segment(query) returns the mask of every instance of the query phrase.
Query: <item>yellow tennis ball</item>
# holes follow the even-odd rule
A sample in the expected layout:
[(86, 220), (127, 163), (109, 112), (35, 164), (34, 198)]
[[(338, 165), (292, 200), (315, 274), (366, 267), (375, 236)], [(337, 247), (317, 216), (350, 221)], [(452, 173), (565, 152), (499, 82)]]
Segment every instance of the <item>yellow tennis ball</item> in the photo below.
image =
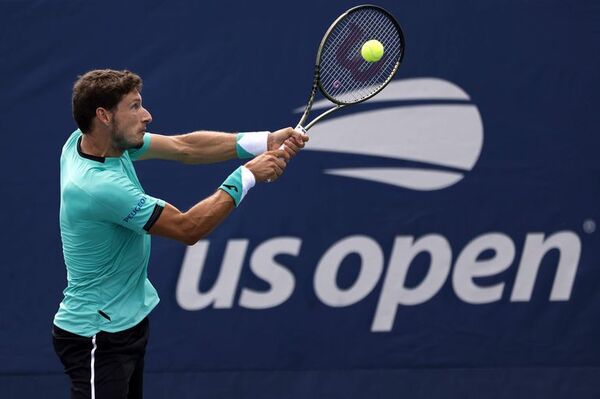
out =
[(368, 62), (375, 62), (379, 61), (382, 57), (384, 53), (384, 47), (382, 43), (377, 40), (373, 39), (364, 43), (361, 49), (361, 54), (364, 60)]

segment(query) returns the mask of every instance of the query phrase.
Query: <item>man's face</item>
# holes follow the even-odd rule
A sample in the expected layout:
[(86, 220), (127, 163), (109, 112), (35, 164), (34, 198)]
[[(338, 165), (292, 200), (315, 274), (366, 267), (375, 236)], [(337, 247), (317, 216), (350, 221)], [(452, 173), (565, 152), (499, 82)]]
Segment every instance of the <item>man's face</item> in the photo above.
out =
[(111, 131), (111, 135), (113, 143), (113, 147), (124, 151), (133, 148), (140, 147), (143, 143), (143, 136), (147, 126), (152, 120), (151, 114), (142, 106), (142, 99), (139, 92), (136, 90), (123, 97), (112, 112), (113, 116)]

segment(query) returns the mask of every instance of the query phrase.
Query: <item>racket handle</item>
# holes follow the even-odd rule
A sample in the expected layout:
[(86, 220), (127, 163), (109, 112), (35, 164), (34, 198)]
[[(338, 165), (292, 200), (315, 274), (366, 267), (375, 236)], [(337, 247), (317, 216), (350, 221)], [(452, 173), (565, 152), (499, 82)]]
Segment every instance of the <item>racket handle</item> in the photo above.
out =
[(308, 134), (307, 130), (302, 126), (299, 123), (295, 128), (295, 130), (298, 130), (305, 134)]

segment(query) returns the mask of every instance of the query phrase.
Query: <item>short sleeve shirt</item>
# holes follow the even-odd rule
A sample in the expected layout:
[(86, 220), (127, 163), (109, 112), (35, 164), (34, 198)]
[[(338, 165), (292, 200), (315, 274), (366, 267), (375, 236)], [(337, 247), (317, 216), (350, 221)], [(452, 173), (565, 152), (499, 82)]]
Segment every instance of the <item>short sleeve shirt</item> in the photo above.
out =
[(146, 133), (141, 148), (125, 151), (121, 157), (97, 157), (85, 154), (81, 150), (82, 131), (77, 130), (69, 138), (63, 147), (60, 161), (61, 177), (60, 226), (64, 259), (67, 270), (67, 286), (63, 293), (64, 297), (53, 321), (58, 327), (82, 336), (91, 336), (100, 331), (117, 332), (133, 327), (143, 319), (159, 302), (158, 294), (148, 279), (147, 270), (150, 253), (150, 236), (147, 232), (159, 216), (166, 202), (146, 194), (138, 179), (132, 162), (144, 153), (150, 145), (151, 135)]

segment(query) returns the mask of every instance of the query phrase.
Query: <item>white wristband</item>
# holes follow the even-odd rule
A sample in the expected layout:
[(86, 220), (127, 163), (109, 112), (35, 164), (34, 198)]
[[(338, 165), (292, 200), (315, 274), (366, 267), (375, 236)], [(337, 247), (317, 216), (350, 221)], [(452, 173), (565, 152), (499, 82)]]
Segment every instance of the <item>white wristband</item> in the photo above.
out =
[(238, 158), (251, 158), (267, 151), (267, 144), (269, 131), (261, 131), (257, 132), (250, 132), (238, 133), (236, 137), (236, 151)]
[(254, 174), (246, 167), (243, 165), (241, 166), (242, 178), (242, 190), (243, 188), (242, 198), (245, 197), (245, 196), (250, 189), (255, 186), (256, 182)]
[(239, 205), (248, 192), (256, 183), (255, 178), (252, 172), (244, 166), (242, 165), (229, 175), (219, 188), (231, 196), (236, 207)]

